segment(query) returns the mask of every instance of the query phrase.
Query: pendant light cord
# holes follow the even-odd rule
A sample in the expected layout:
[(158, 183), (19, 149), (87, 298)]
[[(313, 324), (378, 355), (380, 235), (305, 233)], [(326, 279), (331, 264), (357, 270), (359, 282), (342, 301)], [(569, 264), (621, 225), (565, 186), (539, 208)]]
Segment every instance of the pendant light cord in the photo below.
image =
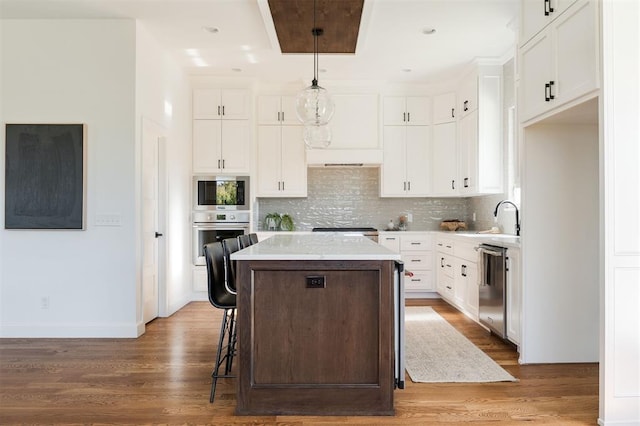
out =
[(314, 6), (313, 15), (313, 28), (312, 32), (314, 39), (314, 77), (312, 85), (317, 86), (318, 60), (318, 29), (316, 25), (316, 0), (314, 0), (313, 8)]

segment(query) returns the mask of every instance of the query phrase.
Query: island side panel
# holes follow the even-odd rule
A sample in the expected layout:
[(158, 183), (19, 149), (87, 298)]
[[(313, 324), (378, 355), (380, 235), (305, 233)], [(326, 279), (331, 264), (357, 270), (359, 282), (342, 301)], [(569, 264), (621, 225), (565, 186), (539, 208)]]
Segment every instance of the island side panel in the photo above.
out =
[[(237, 414), (322, 414), (393, 415), (393, 261), (238, 261), (239, 296), (238, 301), (239, 369)], [(325, 286), (321, 288), (307, 288), (308, 276), (325, 277)]]

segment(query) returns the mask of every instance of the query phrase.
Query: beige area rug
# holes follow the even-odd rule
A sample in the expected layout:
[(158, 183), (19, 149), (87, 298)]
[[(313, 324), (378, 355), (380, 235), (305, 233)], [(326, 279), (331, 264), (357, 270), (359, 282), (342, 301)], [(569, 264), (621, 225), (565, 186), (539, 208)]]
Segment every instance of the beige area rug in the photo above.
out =
[(453, 327), (430, 307), (407, 307), (405, 311), (405, 358), (406, 369), (413, 382), (491, 382), (518, 381)]

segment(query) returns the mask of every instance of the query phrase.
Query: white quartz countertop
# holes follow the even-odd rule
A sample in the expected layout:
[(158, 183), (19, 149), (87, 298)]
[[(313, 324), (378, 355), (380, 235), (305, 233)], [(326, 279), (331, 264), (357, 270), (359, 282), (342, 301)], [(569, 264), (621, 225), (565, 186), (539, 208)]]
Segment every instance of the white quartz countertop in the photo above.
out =
[(345, 236), (339, 233), (326, 233), (297, 234), (284, 235), (280, 234), (274, 235), (258, 243), (230, 255), (232, 260), (401, 260), (400, 254), (392, 251), (363, 236)]
[(436, 235), (447, 237), (455, 238), (459, 240), (488, 244), (498, 246), (516, 248), (520, 248), (520, 237), (514, 235), (506, 234), (477, 233), (472, 231), (466, 232), (453, 232), (439, 231)]

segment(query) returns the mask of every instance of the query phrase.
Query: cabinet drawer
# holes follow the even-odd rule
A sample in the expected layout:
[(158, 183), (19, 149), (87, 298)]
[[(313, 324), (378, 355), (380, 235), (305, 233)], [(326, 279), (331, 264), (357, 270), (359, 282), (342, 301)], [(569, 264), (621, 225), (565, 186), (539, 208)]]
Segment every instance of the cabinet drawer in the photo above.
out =
[(443, 275), (448, 277), (453, 278), (454, 274), (453, 267), (453, 260), (450, 256), (444, 255), (440, 253), (438, 256), (436, 264), (436, 269)]
[(450, 301), (453, 301), (455, 296), (453, 279), (449, 277), (443, 276), (439, 278), (437, 289), (438, 293), (444, 298)]
[(405, 276), (404, 283), (406, 291), (416, 290), (425, 291), (430, 291), (434, 290), (433, 279), (433, 275), (430, 273), (413, 273), (413, 277)]
[(396, 235), (388, 235), (381, 234), (379, 237), (379, 244), (395, 252), (400, 252), (400, 246), (401, 248), (400, 240), (400, 236)]
[(435, 249), (438, 251), (449, 254), (454, 254), (454, 243), (452, 240), (448, 239), (439, 238), (436, 240), (436, 244)]
[(423, 251), (432, 249), (431, 244), (431, 240), (428, 235), (420, 236), (405, 236), (407, 235), (401, 237), (401, 251)]
[(433, 269), (433, 256), (432, 252), (413, 253), (407, 253), (403, 252), (401, 257), (404, 263), (405, 269), (412, 272), (416, 271), (431, 270)]

